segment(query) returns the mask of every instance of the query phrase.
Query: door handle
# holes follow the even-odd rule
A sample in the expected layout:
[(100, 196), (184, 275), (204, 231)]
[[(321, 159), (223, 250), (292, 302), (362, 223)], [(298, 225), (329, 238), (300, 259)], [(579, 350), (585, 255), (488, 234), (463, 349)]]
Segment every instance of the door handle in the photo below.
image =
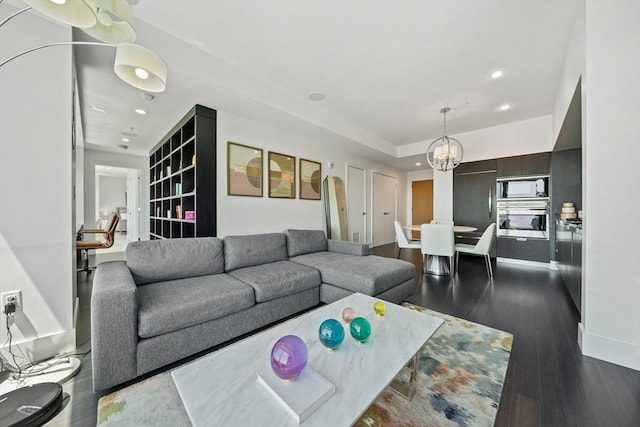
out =
[(492, 214), (492, 188), (490, 185), (488, 192), (488, 196), (489, 214), (489, 218), (491, 218)]
[(365, 214), (366, 216), (366, 212), (362, 212), (363, 217)]

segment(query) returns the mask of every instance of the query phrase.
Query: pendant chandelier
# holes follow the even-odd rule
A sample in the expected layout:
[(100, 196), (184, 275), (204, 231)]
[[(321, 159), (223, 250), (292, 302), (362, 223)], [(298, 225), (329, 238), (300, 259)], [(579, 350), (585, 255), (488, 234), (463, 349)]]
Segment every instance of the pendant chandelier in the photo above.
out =
[(448, 107), (443, 107), (440, 111), (444, 116), (443, 136), (433, 141), (430, 145), (427, 152), (427, 160), (430, 166), (433, 168), (444, 172), (455, 168), (461, 163), (463, 156), (463, 148), (461, 144), (458, 140), (447, 135), (446, 122), (446, 115), (451, 109)]

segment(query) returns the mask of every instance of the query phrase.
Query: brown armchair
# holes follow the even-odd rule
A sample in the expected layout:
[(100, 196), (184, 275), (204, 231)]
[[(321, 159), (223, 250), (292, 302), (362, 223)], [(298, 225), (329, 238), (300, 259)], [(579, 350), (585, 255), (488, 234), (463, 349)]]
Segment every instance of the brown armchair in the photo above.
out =
[[(77, 270), (80, 271), (85, 271), (90, 274), (92, 270), (89, 267), (89, 261), (88, 250), (93, 249), (105, 249), (110, 247), (113, 245), (115, 237), (115, 232), (120, 218), (117, 212), (113, 211), (111, 214), (104, 229), (86, 229), (82, 228), (77, 232), (76, 241), (76, 248), (79, 261), (83, 261), (83, 267)], [(89, 234), (102, 235), (103, 240), (83, 240), (84, 234)]]

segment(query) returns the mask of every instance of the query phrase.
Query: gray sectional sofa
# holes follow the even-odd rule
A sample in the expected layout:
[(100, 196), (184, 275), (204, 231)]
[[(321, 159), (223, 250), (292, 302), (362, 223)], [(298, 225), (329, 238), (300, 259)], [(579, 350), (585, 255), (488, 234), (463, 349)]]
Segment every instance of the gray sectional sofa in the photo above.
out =
[(126, 249), (126, 261), (112, 261), (99, 264), (94, 277), (91, 306), (93, 385), (95, 390), (106, 389), (299, 312), (316, 306), (320, 302), (329, 303), (355, 292), (366, 293), (398, 304), (414, 292), (415, 265), (404, 261), (368, 255), (367, 245), (326, 239), (322, 230), (288, 230), (283, 233), (236, 236), (131, 242)]

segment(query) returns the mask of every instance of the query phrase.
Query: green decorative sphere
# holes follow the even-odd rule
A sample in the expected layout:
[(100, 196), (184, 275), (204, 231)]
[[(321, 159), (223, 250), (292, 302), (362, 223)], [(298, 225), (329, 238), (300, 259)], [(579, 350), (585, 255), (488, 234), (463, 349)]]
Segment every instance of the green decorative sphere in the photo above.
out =
[(351, 335), (354, 339), (360, 343), (365, 343), (369, 338), (371, 334), (371, 326), (367, 319), (361, 317), (357, 317), (351, 321), (350, 326), (350, 331)]

